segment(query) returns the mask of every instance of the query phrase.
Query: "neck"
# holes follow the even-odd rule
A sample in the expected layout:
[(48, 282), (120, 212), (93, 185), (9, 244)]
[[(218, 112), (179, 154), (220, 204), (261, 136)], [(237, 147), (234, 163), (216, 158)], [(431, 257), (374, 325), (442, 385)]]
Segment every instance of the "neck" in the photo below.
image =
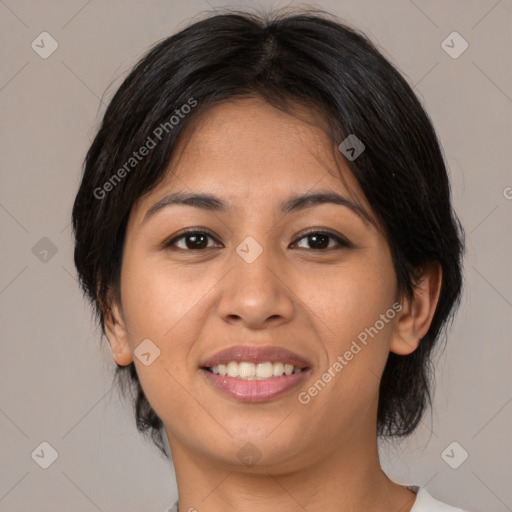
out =
[(207, 454), (197, 454), (192, 452), (168, 434), (179, 494), (179, 512), (197, 511), (206, 512), (261, 512), (271, 510), (283, 512), (296, 512), (306, 510), (310, 512), (351, 512), (372, 510), (372, 512), (409, 512), (415, 500), (415, 494), (390, 480), (381, 469), (378, 456), (376, 436), (370, 427), (369, 432), (360, 432), (357, 438), (338, 446), (322, 448), (319, 442), (316, 457), (309, 456), (298, 462), (294, 460), (285, 465), (268, 465), (258, 464), (251, 468), (241, 467), (235, 463), (229, 464), (209, 458)]

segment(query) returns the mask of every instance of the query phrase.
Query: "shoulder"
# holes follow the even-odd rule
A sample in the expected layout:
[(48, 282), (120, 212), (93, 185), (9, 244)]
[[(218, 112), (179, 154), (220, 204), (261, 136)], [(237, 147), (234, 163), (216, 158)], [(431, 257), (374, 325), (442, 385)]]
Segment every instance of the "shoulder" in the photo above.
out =
[(414, 487), (414, 492), (417, 492), (417, 497), (415, 502), (410, 512), (467, 512), (461, 509), (451, 506), (441, 502), (435, 499), (429, 494), (425, 488), (416, 486), (412, 486)]

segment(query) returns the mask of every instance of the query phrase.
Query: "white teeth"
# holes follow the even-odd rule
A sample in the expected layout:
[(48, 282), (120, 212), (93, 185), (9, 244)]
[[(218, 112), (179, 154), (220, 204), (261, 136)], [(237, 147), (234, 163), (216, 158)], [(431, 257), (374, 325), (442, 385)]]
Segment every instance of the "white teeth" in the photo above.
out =
[(273, 375), (276, 376), (281, 376), (284, 372), (284, 364), (280, 362), (278, 362), (273, 364)]
[(285, 364), (281, 362), (264, 362), (255, 364), (251, 362), (241, 362), (232, 361), (227, 364), (220, 364), (209, 369), (212, 373), (244, 380), (261, 380), (299, 373), (303, 370), (290, 364)]
[(256, 367), (253, 363), (247, 362), (242, 362), (238, 364), (238, 375), (243, 378), (251, 378), (255, 377), (257, 373), (256, 368)]
[(273, 364), (270, 362), (265, 362), (261, 363), (258, 363), (256, 369), (256, 376), (260, 378), (268, 379), (272, 377), (273, 375)]
[(234, 362), (229, 362), (227, 366), (227, 375), (231, 377), (237, 377), (238, 375), (238, 363), (233, 361)]

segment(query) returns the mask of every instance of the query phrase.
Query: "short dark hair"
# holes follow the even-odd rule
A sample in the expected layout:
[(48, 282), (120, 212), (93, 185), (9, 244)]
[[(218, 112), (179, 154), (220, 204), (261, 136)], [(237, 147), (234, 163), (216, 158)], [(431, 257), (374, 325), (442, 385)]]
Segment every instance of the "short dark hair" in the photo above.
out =
[[(222, 101), (255, 95), (285, 110), (301, 104), (328, 124), (332, 140), (339, 143), (352, 133), (365, 144), (365, 151), (355, 160), (346, 162), (382, 227), (390, 247), (399, 293), (411, 297), (415, 284), (415, 272), (423, 263), (438, 262), (442, 269), (442, 285), (438, 304), (428, 331), (415, 351), (405, 356), (390, 353), (380, 383), (377, 425), (379, 436), (407, 436), (415, 429), (431, 401), (432, 349), (461, 301), (464, 231), (451, 205), (449, 182), (441, 149), (431, 122), (411, 87), (396, 69), (363, 34), (328, 13), (317, 9), (259, 14), (237, 11), (209, 15), (155, 45), (136, 65), (118, 89), (107, 108), (100, 127), (85, 157), (83, 177), (73, 207), (72, 218), (75, 241), (74, 259), (83, 291), (92, 302), (104, 335), (104, 313), (119, 296), (121, 259), (128, 217), (134, 202), (163, 179), (179, 134), (196, 116)], [(162, 435), (163, 423), (146, 399), (133, 364), (116, 368), (119, 384), (136, 392), (133, 396), (137, 428), (167, 456)], [(158, 139), (145, 158), (126, 166), (135, 151)], [(175, 125), (171, 118), (196, 101), (194, 108)]]

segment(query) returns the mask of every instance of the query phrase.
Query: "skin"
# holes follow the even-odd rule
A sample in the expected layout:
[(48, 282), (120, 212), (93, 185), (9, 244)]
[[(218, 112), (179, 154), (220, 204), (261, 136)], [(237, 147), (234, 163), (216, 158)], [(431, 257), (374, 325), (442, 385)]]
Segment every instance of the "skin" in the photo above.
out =
[[(164, 180), (134, 205), (128, 223), (122, 263), (120, 301), (106, 312), (106, 330), (115, 360), (121, 365), (134, 361), (145, 395), (164, 423), (176, 473), (181, 511), (197, 510), (202, 512), (339, 511), (409, 512), (416, 495), (390, 480), (380, 468), (377, 449), (376, 422), (379, 383), (389, 352), (404, 355), (413, 352), (429, 327), (440, 292), (441, 272), (438, 264), (423, 266), (422, 279), (412, 300), (400, 299), (401, 310), (307, 405), (297, 401), (298, 392), (306, 390), (347, 350), (360, 332), (374, 324), (396, 301), (396, 280), (388, 244), (380, 229), (343, 205), (323, 204), (283, 215), (278, 205), (292, 195), (328, 189), (359, 202), (370, 216), (374, 216), (342, 157), (322, 129), (275, 108), (258, 98), (234, 100), (214, 106), (186, 128)], [(267, 402), (243, 403), (219, 393), (198, 370), (202, 360), (220, 350), (237, 344), (280, 345), (308, 359), (312, 370), (300, 387)], [(229, 212), (214, 212), (187, 205), (169, 205), (143, 220), (148, 210), (164, 196), (174, 191), (212, 193), (229, 204)], [(194, 239), (180, 238), (171, 248), (163, 245), (186, 228), (207, 229), (212, 238), (201, 239), (205, 248), (193, 250)], [(161, 354), (147, 367), (132, 353), (144, 339), (151, 339)], [(250, 265), (234, 250), (250, 235), (264, 250)], [(347, 238), (353, 245), (344, 248), (332, 237), (319, 243), (302, 234), (314, 227)], [(243, 464), (236, 454), (249, 441), (261, 457), (252, 468)], [(349, 189), (339, 177), (336, 163)]]

